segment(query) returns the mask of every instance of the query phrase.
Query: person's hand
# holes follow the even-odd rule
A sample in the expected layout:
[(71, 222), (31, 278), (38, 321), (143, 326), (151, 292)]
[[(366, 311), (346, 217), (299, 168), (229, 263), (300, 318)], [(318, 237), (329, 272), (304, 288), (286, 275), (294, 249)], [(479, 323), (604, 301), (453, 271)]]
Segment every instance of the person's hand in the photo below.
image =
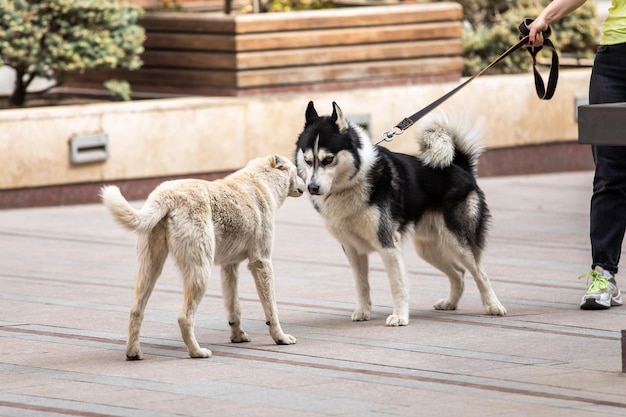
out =
[(545, 20), (539, 17), (533, 21), (528, 27), (529, 31), (529, 38), (527, 46), (530, 47), (538, 47), (543, 45), (544, 40), (542, 34), (544, 30), (548, 29), (549, 25), (545, 21)]

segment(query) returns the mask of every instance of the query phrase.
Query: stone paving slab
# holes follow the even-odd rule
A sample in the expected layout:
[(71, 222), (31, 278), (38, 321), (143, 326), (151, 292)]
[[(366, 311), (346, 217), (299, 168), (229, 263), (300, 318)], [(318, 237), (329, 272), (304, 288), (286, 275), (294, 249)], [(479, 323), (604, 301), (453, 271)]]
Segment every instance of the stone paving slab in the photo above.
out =
[(597, 312), (581, 311), (577, 306), (586, 284), (576, 278), (589, 268), (588, 211), (592, 172), (479, 179), (494, 217), (484, 264), (496, 291), (509, 313), (506, 317), (485, 317), (472, 277), (467, 277), (466, 292), (456, 312), (433, 311), (432, 304), (447, 293), (447, 279), (406, 248), (406, 262), (411, 283), (410, 326), (392, 329), (383, 326), (392, 304), (384, 267), (376, 255), (371, 256), (372, 321), (359, 323), (350, 322), (355, 296), (349, 267), (338, 243), (329, 235), (307, 198), (289, 199), (277, 216), (274, 261), (279, 312), (283, 329), (299, 339), (296, 345), (277, 346), (270, 339), (252, 279), (245, 266), (241, 270), (240, 290), (244, 327), (254, 340), (245, 344), (230, 344), (217, 268), (198, 314), (196, 331), (200, 344), (214, 352), (213, 358), (189, 360), (176, 321), (183, 297), (179, 275), (169, 260), (148, 304), (141, 338), (146, 360), (125, 362), (124, 352), (128, 315), (134, 291), (135, 236), (115, 224), (101, 204), (0, 211), (0, 416), (267, 416), (286, 415), (298, 417), (343, 416), (411, 417), (434, 414), (452, 416), (606, 416), (626, 414), (626, 374), (621, 373), (620, 329), (626, 329), (626, 307)]

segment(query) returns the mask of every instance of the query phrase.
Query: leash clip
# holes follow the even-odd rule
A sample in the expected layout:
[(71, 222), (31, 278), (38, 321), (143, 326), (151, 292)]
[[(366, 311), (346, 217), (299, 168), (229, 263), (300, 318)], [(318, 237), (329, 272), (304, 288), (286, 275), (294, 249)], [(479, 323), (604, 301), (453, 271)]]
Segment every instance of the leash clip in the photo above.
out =
[(393, 141), (394, 137), (394, 136), (403, 134), (405, 130), (403, 130), (397, 126), (395, 126), (389, 131), (383, 132), (381, 139), (377, 142), (374, 144), (377, 145), (384, 141), (385, 142), (389, 142)]

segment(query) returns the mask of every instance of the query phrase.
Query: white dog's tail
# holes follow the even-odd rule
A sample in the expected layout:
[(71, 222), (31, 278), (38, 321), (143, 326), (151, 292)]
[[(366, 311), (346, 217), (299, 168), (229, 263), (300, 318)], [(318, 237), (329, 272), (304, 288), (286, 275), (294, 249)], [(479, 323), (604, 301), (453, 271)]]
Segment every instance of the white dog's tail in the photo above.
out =
[(133, 231), (147, 231), (151, 230), (165, 217), (169, 210), (169, 208), (163, 205), (146, 203), (141, 210), (133, 208), (123, 196), (117, 186), (110, 185), (102, 188), (100, 192), (100, 196), (103, 203), (109, 210), (117, 222), (126, 228)]
[(482, 142), (483, 130), (480, 124), (470, 124), (468, 118), (454, 117), (449, 116), (439, 110), (418, 127), (418, 142), (422, 152), (421, 158), (425, 164), (431, 167), (440, 169), (449, 166), (454, 162), (467, 166), (471, 171), (475, 171), (478, 162), (478, 158), (483, 151)]

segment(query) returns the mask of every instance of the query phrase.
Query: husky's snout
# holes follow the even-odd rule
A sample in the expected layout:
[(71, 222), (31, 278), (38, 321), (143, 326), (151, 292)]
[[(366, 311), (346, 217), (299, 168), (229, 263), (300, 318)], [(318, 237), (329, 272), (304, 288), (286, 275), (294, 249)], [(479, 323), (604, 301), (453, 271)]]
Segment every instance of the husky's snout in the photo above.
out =
[(307, 186), (307, 188), (308, 192), (312, 195), (319, 195), (320, 193), (320, 186), (316, 183), (309, 183)]

